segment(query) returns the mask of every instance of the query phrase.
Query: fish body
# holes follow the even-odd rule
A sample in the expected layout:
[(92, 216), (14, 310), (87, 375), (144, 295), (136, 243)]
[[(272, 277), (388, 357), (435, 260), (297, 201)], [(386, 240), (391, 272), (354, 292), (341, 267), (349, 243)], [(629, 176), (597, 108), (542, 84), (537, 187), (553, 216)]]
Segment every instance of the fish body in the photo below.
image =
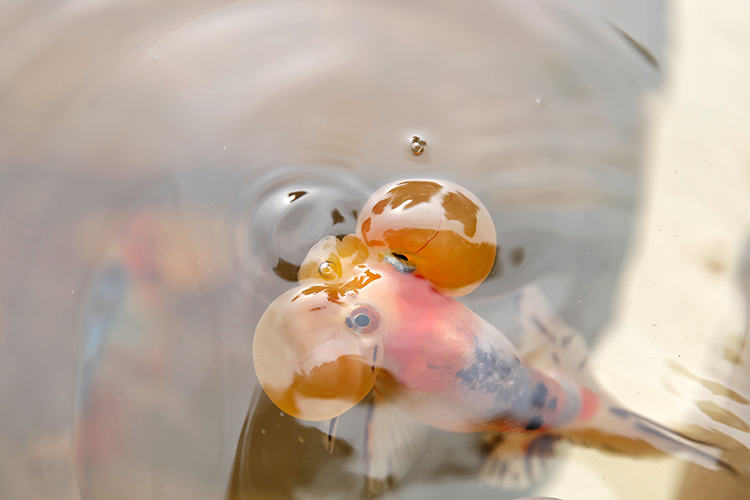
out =
[(456, 300), (438, 293), (422, 278), (386, 269), (382, 271), (395, 299), (390, 315), (393, 327), (383, 337), (384, 358), (375, 387), (390, 402), (413, 418), (433, 427), (454, 432), (482, 432), (524, 434), (527, 446), (539, 436), (548, 436), (610, 451), (644, 455), (668, 453), (712, 469), (733, 469), (720, 459), (721, 450), (693, 440), (625, 408), (601, 389), (587, 370), (588, 351), (582, 336), (563, 322), (536, 286), (526, 286), (509, 299), (516, 302), (526, 337), (520, 350), (498, 329)]
[[(583, 403), (590, 393), (569, 379), (552, 377), (527, 364), (513, 345), (501, 332), (458, 301), (437, 292), (422, 278), (387, 269), (382, 271), (394, 297), (393, 309), (387, 313), (394, 320), (392, 329), (383, 335), (384, 358), (377, 384), (378, 390), (413, 417), (431, 426), (454, 432), (505, 431), (532, 431), (563, 427), (577, 421), (589, 407)], [(364, 292), (359, 300), (367, 300)]]

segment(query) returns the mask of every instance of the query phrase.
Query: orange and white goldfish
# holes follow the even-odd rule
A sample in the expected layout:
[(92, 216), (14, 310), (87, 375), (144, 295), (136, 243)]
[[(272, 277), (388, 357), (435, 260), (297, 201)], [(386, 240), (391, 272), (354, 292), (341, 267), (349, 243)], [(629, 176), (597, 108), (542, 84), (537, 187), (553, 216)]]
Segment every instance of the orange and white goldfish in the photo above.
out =
[[(601, 390), (586, 369), (587, 351), (582, 337), (562, 321), (537, 287), (529, 284), (507, 299), (514, 302), (526, 335), (522, 345), (515, 346), (502, 332), (453, 297), (471, 292), (490, 272), (496, 249), (494, 226), (485, 207), (469, 192), (451, 182), (427, 180), (397, 182), (376, 192), (360, 214), (357, 235), (324, 238), (311, 249), (299, 270), (300, 286), (281, 295), (268, 307), (257, 327), (254, 340), (255, 371), (264, 390), (279, 408), (300, 419), (317, 421), (334, 420), (372, 392), (376, 407), (369, 432), (378, 438), (369, 440), (369, 476), (402, 476), (410, 461), (402, 456), (420, 449), (428, 426), (460, 433), (502, 432), (512, 437), (495, 441), (482, 474), (494, 483), (523, 486), (523, 479), (503, 480), (515, 467), (511, 462), (535, 451), (544, 456), (550, 446), (539, 447), (539, 436), (549, 444), (561, 438), (630, 453), (642, 453), (657, 450), (681, 456), (708, 468), (727, 467), (719, 458), (720, 450), (696, 442), (621, 407)], [(515, 447), (521, 450), (511, 460), (499, 452)], [(387, 425), (398, 430), (390, 440), (381, 429)], [(402, 470), (387, 470), (399, 463)]]

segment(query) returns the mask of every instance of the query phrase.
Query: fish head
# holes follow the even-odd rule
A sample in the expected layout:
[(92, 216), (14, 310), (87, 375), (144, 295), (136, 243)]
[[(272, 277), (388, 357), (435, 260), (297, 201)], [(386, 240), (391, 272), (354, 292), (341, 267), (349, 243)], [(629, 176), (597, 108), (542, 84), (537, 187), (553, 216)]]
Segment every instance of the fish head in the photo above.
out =
[[(324, 238), (311, 252), (312, 258), (306, 259), (300, 269), (302, 285), (283, 294), (265, 310), (256, 329), (253, 344), (254, 365), (259, 382), (270, 399), (283, 411), (300, 419), (317, 421), (330, 419), (343, 413), (361, 401), (373, 387), (383, 360), (383, 334), (388, 328), (389, 318), (379, 311), (392, 307), (388, 302), (388, 284), (381, 274), (367, 266), (351, 265), (348, 259), (355, 254), (336, 253), (336, 245), (345, 243)], [(331, 262), (332, 273), (319, 274), (320, 262)]]

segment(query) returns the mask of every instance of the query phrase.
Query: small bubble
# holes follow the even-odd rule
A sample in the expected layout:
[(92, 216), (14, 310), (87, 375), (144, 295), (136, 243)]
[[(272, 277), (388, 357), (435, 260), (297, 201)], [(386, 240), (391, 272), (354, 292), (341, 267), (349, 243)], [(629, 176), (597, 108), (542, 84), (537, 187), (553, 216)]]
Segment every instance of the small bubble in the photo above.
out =
[(414, 135), (411, 140), (411, 150), (414, 155), (417, 156), (421, 155), (423, 153), (426, 146), (426, 143), (420, 136)]
[(266, 430), (265, 429), (261, 429), (261, 434), (266, 434)]
[(75, 293), (75, 290), (71, 289), (71, 291), (70, 291), (72, 294)]
[(223, 146), (223, 149), (226, 150), (227, 150), (227, 146)]
[(301, 437), (298, 437), (298, 439), (300, 443), (304, 443), (305, 442), (303, 437), (299, 436)]
[(542, 99), (540, 97), (536, 97), (534, 101), (536, 103), (537, 107), (540, 107), (542, 104)]

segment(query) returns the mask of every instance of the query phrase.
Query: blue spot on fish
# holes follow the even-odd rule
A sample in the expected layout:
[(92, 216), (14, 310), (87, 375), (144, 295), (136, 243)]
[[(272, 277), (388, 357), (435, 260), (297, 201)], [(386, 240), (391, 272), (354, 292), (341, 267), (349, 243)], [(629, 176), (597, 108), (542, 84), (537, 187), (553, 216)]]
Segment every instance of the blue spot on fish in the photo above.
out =
[(513, 384), (511, 375), (516, 367), (520, 364), (520, 360), (514, 356), (510, 358), (506, 357), (500, 357), (495, 349), (487, 350), (487, 351), (477, 347), (475, 350), (475, 360), (472, 365), (456, 372), (456, 377), (461, 379), (460, 384), (466, 386), (471, 390), (482, 390), (488, 393), (495, 394), (507, 391), (511, 388)]
[(548, 394), (548, 390), (544, 383), (539, 382), (536, 387), (531, 400), (533, 407), (538, 408), (543, 408), (546, 402)]

